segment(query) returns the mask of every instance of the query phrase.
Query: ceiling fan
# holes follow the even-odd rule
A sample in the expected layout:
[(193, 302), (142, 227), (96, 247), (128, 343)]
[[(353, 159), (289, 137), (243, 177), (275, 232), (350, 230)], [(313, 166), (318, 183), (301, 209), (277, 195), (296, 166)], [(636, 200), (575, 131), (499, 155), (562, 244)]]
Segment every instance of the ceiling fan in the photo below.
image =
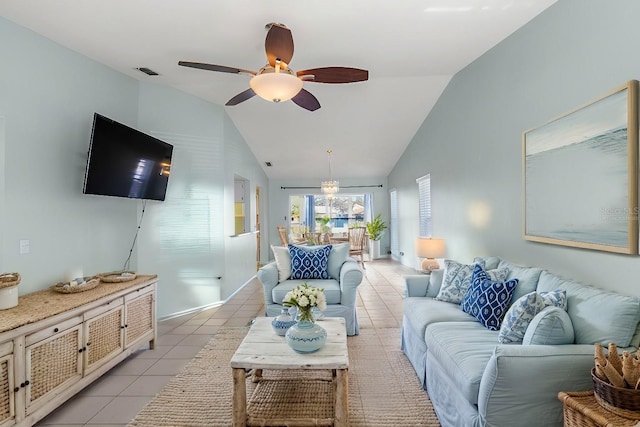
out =
[(277, 103), (291, 99), (295, 104), (309, 111), (314, 111), (320, 108), (320, 104), (316, 97), (302, 87), (304, 81), (322, 83), (348, 83), (364, 81), (368, 80), (368, 70), (346, 67), (325, 67), (302, 70), (295, 73), (289, 66), (294, 50), (294, 45), (291, 30), (282, 24), (271, 23), (266, 25), (268, 31), (265, 41), (265, 49), (268, 63), (257, 72), (238, 68), (197, 62), (179, 61), (177, 65), (211, 71), (240, 74), (245, 73), (253, 76), (250, 81), (250, 88), (231, 98), (225, 105), (233, 106), (245, 101), (257, 95), (269, 101)]

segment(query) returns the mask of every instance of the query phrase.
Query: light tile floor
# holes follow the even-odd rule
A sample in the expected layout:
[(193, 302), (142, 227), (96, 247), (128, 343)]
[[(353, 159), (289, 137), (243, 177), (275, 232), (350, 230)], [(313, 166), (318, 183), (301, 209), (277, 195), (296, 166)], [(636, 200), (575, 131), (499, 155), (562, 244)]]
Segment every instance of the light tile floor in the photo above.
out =
[[(159, 322), (158, 327), (159, 336), (154, 350), (139, 350), (39, 422), (36, 426), (80, 426), (105, 427), (124, 426), (158, 393), (171, 378), (179, 372), (212, 337), (222, 325), (240, 326), (249, 324), (254, 317), (264, 315), (263, 289), (258, 280), (254, 279), (245, 286), (229, 301), (218, 307)], [(399, 327), (402, 321), (402, 301), (403, 287), (401, 277), (405, 274), (416, 274), (414, 270), (392, 261), (382, 259), (365, 263), (366, 269), (363, 281), (358, 290), (357, 314), (361, 329)]]

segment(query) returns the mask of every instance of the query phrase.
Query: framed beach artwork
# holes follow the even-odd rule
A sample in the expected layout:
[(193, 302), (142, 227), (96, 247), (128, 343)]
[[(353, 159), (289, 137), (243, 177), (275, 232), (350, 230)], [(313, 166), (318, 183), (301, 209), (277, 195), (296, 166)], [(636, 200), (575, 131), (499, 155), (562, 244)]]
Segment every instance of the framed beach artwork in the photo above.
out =
[(524, 240), (629, 254), (638, 254), (638, 158), (638, 81), (632, 80), (588, 104), (553, 120), (543, 126), (523, 132)]

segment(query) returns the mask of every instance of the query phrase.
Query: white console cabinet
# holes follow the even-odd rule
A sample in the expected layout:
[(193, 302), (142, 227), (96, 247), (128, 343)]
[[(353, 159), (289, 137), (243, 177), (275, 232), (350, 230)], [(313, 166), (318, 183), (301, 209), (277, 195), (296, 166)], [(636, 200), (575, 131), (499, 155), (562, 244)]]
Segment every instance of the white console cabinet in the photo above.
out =
[(132, 353), (148, 343), (150, 348), (154, 348), (157, 335), (155, 306), (157, 277), (153, 276), (138, 276), (134, 281), (118, 283), (102, 283), (96, 288), (80, 293), (62, 294), (47, 290), (37, 292), (20, 297), (18, 306), (0, 312), (0, 427), (31, 426)]

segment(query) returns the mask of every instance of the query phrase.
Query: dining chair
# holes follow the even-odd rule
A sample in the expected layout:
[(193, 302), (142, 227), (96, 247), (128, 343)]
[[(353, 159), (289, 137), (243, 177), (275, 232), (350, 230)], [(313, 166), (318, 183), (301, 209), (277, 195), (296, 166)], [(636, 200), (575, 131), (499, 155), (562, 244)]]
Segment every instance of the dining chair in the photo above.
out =
[(366, 241), (366, 227), (353, 227), (348, 229), (348, 237), (350, 246), (349, 253), (350, 256), (355, 255), (359, 255), (361, 264), (363, 269), (365, 269), (364, 260), (363, 254)]
[(282, 226), (277, 226), (277, 228), (280, 240), (282, 246), (287, 246), (289, 242), (287, 234), (286, 227)]

